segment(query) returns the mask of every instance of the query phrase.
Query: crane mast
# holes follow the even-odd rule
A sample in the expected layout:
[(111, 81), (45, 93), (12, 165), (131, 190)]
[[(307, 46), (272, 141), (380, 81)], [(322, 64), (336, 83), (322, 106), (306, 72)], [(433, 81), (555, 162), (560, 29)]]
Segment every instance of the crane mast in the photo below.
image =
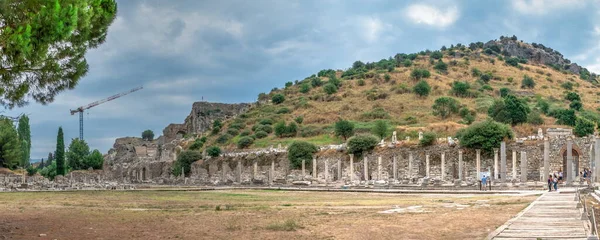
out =
[(74, 115), (75, 113), (79, 113), (79, 118), (80, 140), (83, 140), (83, 112), (86, 110), (99, 105), (106, 102), (113, 100), (126, 95), (142, 89), (144, 87), (142, 86), (131, 89), (131, 90), (117, 94), (114, 95), (104, 99), (96, 101), (86, 105), (82, 106), (79, 107), (74, 110), (70, 110), (71, 115)]

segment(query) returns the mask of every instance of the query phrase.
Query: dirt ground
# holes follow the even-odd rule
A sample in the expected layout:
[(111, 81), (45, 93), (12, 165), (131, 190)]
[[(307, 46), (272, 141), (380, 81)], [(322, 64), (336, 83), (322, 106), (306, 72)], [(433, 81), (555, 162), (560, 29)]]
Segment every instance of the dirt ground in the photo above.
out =
[(195, 192), (173, 191), (104, 191), (0, 193), (0, 239), (233, 239), (336, 239), (481, 239), (528, 205), (537, 196), (473, 195), (461, 195), (353, 193), (301, 192), (254, 190), (234, 190), (230, 191)]

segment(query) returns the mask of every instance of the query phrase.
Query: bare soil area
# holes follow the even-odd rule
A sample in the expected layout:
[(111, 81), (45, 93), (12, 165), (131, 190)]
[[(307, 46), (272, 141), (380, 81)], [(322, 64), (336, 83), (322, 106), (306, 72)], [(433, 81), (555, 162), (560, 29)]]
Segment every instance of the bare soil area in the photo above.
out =
[(537, 196), (475, 195), (461, 195), (353, 193), (300, 192), (253, 190), (232, 190), (228, 191), (194, 192), (172, 191), (104, 191), (0, 193), (0, 239), (456, 239), (482, 239), (533, 201)]

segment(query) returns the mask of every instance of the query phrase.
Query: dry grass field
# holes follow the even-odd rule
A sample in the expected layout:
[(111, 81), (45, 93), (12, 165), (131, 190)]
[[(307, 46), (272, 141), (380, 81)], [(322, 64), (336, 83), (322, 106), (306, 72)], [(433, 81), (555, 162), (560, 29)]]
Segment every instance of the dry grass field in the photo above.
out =
[(367, 193), (328, 193), (245, 190), (231, 191), (194, 192), (172, 191), (105, 191), (0, 193), (0, 239), (233, 239), (336, 239), (481, 239), (532, 202), (537, 196), (475, 195), (410, 195)]

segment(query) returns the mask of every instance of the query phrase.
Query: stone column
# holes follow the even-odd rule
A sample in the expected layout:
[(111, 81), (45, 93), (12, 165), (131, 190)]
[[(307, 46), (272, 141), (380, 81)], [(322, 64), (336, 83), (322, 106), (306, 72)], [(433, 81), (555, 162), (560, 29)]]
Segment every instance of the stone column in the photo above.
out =
[(459, 173), (458, 172), (459, 176), (459, 180), (463, 181), (463, 150), (461, 149), (458, 150), (459, 155), (458, 159), (459, 163), (458, 162), (459, 167), (458, 165), (459, 171), (458, 169)]
[(600, 138), (596, 137), (595, 136), (594, 151), (594, 160), (595, 164), (596, 174), (592, 175), (596, 177), (596, 181), (600, 181), (600, 142)]
[(242, 172), (242, 164), (241, 160), (238, 160), (237, 169), (237, 182), (240, 183), (242, 182), (242, 176), (241, 178)]
[(497, 180), (499, 176), (498, 162), (498, 149), (494, 149), (494, 169), (493, 174), (494, 174), (492, 178), (490, 179)]
[(395, 154), (393, 157), (393, 179), (395, 180), (399, 179), (397, 177), (397, 162)]
[(329, 159), (326, 159), (325, 162), (324, 171), (325, 169), (324, 174), (325, 181), (326, 185), (328, 182), (328, 178), (329, 174), (328, 170), (330, 169), (328, 169)]
[(428, 177), (429, 179), (430, 175), (430, 155), (428, 154), (425, 155), (426, 159), (426, 177)]
[(382, 165), (381, 167), (382, 162), (382, 158), (380, 155), (378, 158), (377, 174), (378, 176), (377, 175), (377, 180), (382, 180)]
[(412, 168), (413, 156), (412, 152), (409, 152), (408, 169), (408, 173), (409, 183), (412, 177)]
[(526, 153), (525, 151), (521, 151), (521, 160), (520, 164), (521, 172), (521, 183), (526, 183), (527, 179), (527, 158)]
[[(507, 169), (506, 142), (504, 141), (501, 142), (500, 157), (500, 178), (502, 182), (507, 181)], [(497, 176), (494, 177), (497, 178)]]
[(337, 165), (337, 181), (340, 181), (342, 178), (342, 164), (341, 159), (338, 158)]
[(549, 175), (549, 152), (550, 148), (549, 141), (548, 137), (545, 137), (544, 140), (544, 147), (543, 158), (544, 174), (542, 178), (542, 182), (545, 179), (547, 179)]
[(445, 152), (442, 152), (441, 155), (441, 181), (444, 181), (445, 177)]
[(369, 180), (368, 162), (368, 160), (366, 156), (365, 156), (363, 161), (364, 169), (364, 180), (367, 181)]
[(257, 163), (257, 161), (254, 161), (253, 164), (253, 179), (256, 179), (258, 170)]
[(517, 178), (517, 155), (516, 150), (513, 150), (512, 153), (512, 179), (516, 180)]
[(480, 149), (476, 149), (476, 168), (475, 179), (479, 179), (480, 178), (479, 174), (481, 166), (480, 163), (481, 165), (481, 158), (480, 160), (481, 151)]
[[(223, 160), (222, 165), (222, 181), (224, 182), (226, 181), (226, 177), (225, 166), (226, 164)], [(141, 171), (140, 172), (141, 174)]]
[(317, 159), (315, 158), (314, 157), (312, 162), (313, 172), (313, 178), (316, 179), (317, 179)]
[(567, 180), (566, 184), (569, 185), (571, 184), (573, 179), (574, 179), (574, 170), (572, 165), (573, 161), (572, 150), (572, 140), (570, 136), (569, 136), (567, 140), (567, 167), (566, 171), (567, 175)]
[(306, 162), (303, 158), (302, 163), (302, 178), (304, 178), (306, 176), (305, 167)]
[(353, 159), (354, 154), (353, 156), (353, 154), (349, 154), (350, 156), (350, 181), (352, 182), (354, 179), (354, 174)]
[(271, 182), (274, 182), (275, 170), (275, 165), (274, 160), (272, 160), (271, 165), (271, 169), (270, 173), (272, 174), (270, 174)]

